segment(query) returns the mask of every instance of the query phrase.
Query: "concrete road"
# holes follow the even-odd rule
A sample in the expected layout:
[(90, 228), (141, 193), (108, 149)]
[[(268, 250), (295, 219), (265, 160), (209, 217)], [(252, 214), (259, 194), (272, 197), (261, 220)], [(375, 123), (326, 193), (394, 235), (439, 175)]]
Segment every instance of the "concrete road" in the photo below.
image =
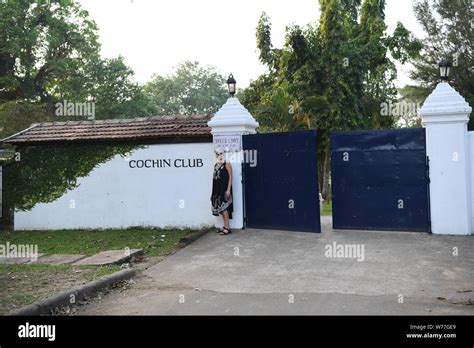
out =
[(78, 314), (267, 314), (363, 314), (412, 315), (474, 314), (474, 236), (441, 236), (424, 233), (361, 231), (333, 231), (329, 217), (322, 217), (323, 234), (246, 229), (224, 237), (211, 232), (183, 249), (144, 271), (129, 289), (121, 292), (117, 291), (78, 309)]

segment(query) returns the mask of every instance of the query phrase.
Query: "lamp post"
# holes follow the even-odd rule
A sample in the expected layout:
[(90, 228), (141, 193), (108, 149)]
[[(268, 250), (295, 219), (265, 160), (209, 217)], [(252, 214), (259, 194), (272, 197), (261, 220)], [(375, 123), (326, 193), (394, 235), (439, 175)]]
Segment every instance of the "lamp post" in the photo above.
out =
[(442, 81), (447, 81), (449, 76), (450, 70), (452, 66), (452, 63), (448, 60), (443, 59), (443, 60), (439, 62), (439, 67), (440, 77)]
[(232, 97), (235, 95), (236, 91), (236, 81), (231, 73), (228, 78), (226, 82), (228, 86), (228, 89), (229, 93), (231, 96)]

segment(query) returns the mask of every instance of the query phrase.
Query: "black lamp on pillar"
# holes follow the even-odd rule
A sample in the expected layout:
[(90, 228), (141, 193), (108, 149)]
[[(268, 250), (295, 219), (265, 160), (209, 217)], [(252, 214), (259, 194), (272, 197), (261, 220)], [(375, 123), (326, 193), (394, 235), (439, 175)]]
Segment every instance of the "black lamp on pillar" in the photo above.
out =
[(448, 80), (449, 75), (452, 64), (449, 60), (443, 59), (443, 60), (439, 62), (439, 66), (440, 76), (441, 80), (446, 81)]
[(236, 91), (236, 81), (231, 73), (228, 78), (227, 81), (228, 88), (229, 94), (233, 97), (235, 95)]

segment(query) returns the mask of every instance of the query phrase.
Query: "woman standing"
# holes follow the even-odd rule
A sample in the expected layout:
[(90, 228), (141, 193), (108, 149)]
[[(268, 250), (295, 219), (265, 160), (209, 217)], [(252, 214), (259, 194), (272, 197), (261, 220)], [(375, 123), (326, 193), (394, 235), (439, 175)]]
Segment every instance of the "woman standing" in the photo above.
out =
[(224, 152), (220, 149), (215, 150), (216, 160), (213, 173), (213, 182), (211, 199), (212, 205), (212, 214), (216, 216), (220, 214), (223, 216), (224, 224), (223, 228), (217, 230), (217, 234), (226, 235), (232, 233), (229, 224), (229, 219), (232, 219), (233, 206), (232, 195), (232, 169), (231, 164), (224, 160)]

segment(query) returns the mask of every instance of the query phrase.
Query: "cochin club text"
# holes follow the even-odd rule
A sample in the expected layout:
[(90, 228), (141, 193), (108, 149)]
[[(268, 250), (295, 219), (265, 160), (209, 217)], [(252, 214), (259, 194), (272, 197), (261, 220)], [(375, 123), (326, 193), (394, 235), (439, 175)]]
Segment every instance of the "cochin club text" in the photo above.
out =
[(203, 166), (203, 160), (198, 158), (199, 159), (159, 159), (129, 160), (128, 162), (130, 168), (167, 168), (171, 167), (180, 168), (198, 168)]

